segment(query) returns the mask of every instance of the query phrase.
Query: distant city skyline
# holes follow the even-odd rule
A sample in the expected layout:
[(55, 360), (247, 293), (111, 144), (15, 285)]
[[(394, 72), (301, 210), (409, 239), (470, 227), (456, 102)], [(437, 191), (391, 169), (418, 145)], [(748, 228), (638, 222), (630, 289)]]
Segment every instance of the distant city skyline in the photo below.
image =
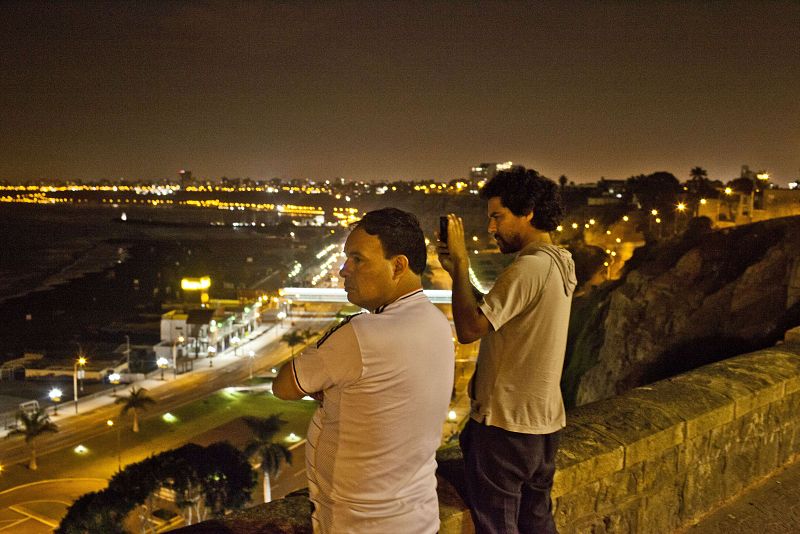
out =
[(446, 180), (467, 177), (471, 167), (484, 162), (514, 161), (557, 180), (561, 174), (578, 183), (668, 171), (684, 182), (695, 165), (706, 169), (710, 179), (729, 180), (739, 176), (741, 165), (768, 172), (782, 186), (800, 177), (800, 3), (788, 1), (593, 3), (582, 2), (378, 3), (360, 2), (311, 2), (57, 3), (5, 2), (0, 23), (0, 59), (5, 69), (0, 85), (0, 180), (75, 179), (176, 180), (179, 169), (189, 169), (197, 179), (227, 177), (374, 180)]

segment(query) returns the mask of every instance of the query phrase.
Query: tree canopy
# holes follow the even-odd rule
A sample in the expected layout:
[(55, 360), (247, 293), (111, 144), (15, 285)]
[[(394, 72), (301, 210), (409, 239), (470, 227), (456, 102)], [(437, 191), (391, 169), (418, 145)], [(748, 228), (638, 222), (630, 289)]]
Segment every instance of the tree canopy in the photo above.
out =
[(254, 417), (245, 417), (244, 421), (253, 433), (253, 437), (245, 446), (244, 452), (246, 456), (253, 458), (260, 464), (263, 475), (263, 482), (264, 502), (269, 502), (271, 498), (270, 477), (276, 475), (284, 462), (291, 463), (292, 453), (284, 444), (273, 442), (275, 435), (287, 421), (281, 419), (281, 414), (273, 414), (266, 418)]
[(145, 411), (150, 405), (155, 404), (155, 400), (150, 397), (147, 393), (147, 389), (143, 388), (138, 388), (132, 387), (128, 396), (124, 397), (120, 397), (115, 400), (115, 404), (121, 404), (122, 406), (120, 413), (123, 417), (129, 411), (133, 411), (133, 432), (139, 432), (138, 415), (139, 411)]
[(678, 196), (681, 191), (680, 183), (674, 175), (668, 172), (659, 171), (649, 175), (641, 175), (632, 177), (627, 180), (627, 187), (629, 192), (634, 195), (643, 208), (647, 211), (654, 209), (664, 212), (671, 211), (677, 201)]
[(113, 476), (106, 489), (84, 495), (72, 504), (57, 530), (56, 534), (73, 534), (91, 532), (107, 532), (113, 534), (124, 532), (122, 525), (125, 517), (138, 508), (144, 525), (148, 524), (157, 492), (163, 487), (175, 491), (175, 502), (184, 514), (187, 524), (204, 520), (210, 515), (218, 517), (230, 510), (242, 508), (248, 501), (256, 481), (256, 476), (245, 455), (226, 441), (204, 447), (194, 444), (190, 444), (152, 456), (143, 461), (131, 464)]
[(38, 469), (35, 442), (38, 437), (45, 433), (54, 433), (59, 431), (58, 427), (55, 423), (51, 422), (48, 415), (41, 409), (37, 409), (29, 412), (23, 411), (18, 412), (17, 417), (17, 422), (23, 426), (11, 430), (6, 436), (23, 435), (26, 443), (28, 444), (31, 454), (29, 465), (29, 469), (34, 470)]

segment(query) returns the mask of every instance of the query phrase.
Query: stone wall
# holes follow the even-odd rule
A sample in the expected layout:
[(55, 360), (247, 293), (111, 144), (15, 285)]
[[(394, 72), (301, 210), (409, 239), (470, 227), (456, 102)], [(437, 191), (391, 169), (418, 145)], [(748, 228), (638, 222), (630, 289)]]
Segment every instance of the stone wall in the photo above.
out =
[[(569, 412), (557, 461), (558, 469), (553, 490), (556, 523), (561, 533), (667, 533), (687, 525), (748, 487), (794, 460), (800, 452), (800, 328), (787, 333), (786, 343), (770, 349), (742, 355), (629, 391), (623, 395), (579, 407)], [(460, 498), (463, 466), (457, 446), (440, 451), (439, 492), (443, 534), (465, 534), (473, 532), (469, 514)], [(304, 511), (289, 521), (279, 513), (289, 504), (280, 502), (253, 508), (215, 525), (217, 532), (309, 532), (308, 506), (290, 508)], [(187, 532), (205, 532), (203, 524), (183, 530)]]

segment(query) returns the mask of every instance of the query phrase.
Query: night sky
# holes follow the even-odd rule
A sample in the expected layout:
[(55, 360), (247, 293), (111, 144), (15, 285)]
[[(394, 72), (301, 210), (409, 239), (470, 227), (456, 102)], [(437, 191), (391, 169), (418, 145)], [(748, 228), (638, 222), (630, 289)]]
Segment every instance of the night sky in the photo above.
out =
[(556, 179), (561, 173), (578, 182), (666, 170), (685, 181), (692, 166), (704, 166), (713, 180), (737, 178), (741, 164), (769, 172), (782, 186), (800, 176), (800, 2), (472, 2), (370, 3), (222, 2), (0, 3), (0, 180), (61, 179), (173, 179), (182, 167), (201, 177), (397, 179), (450, 179), (466, 176), (473, 164), (512, 160)]

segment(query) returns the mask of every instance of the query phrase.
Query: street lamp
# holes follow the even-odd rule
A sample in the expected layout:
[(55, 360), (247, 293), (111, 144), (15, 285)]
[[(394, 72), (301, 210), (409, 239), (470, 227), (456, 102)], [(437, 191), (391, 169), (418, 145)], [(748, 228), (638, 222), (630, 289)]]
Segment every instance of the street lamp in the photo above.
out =
[[(121, 471), (121, 442), (120, 429), (121, 431), (120, 425), (116, 425), (116, 429), (117, 437), (117, 451), (118, 467), (118, 471)], [(108, 427), (113, 427), (115, 424), (112, 419), (107, 419), (106, 423)]]
[(169, 366), (169, 361), (165, 358), (163, 357), (159, 357), (156, 363), (161, 370), (161, 379), (163, 382), (164, 378), (164, 369)]
[(207, 350), (209, 362), (209, 367), (213, 367), (213, 358), (215, 355), (217, 351), (216, 347), (212, 346), (209, 346)]
[(676, 210), (677, 212), (674, 217), (674, 234), (678, 234), (678, 222), (679, 216), (685, 212), (687, 208), (686, 204), (683, 202), (679, 202), (676, 206)]
[[(78, 366), (82, 367), (86, 365), (87, 360), (84, 356), (80, 356), (74, 363), (73, 378), (74, 403), (75, 409), (75, 413), (78, 414)], [(83, 369), (81, 369), (81, 380), (83, 377)], [(81, 391), (82, 389), (82, 381), (81, 383)]]
[(54, 405), (54, 415), (58, 415), (58, 404), (61, 400), (62, 396), (62, 391), (58, 388), (54, 388), (49, 391), (48, 395), (51, 401)]
[[(172, 359), (174, 379), (177, 375), (177, 344), (184, 344), (185, 339), (181, 334), (177, 339), (173, 341), (172, 348)], [(162, 373), (163, 376), (163, 370)]]
[(113, 386), (112, 391), (112, 396), (116, 396), (116, 385), (120, 384), (121, 376), (119, 373), (115, 372), (108, 375), (108, 379), (109, 381), (112, 385)]
[(125, 335), (126, 343), (126, 348), (125, 352), (126, 356), (126, 369), (129, 374), (130, 372), (130, 339), (129, 335)]
[(231, 342), (233, 343), (234, 347), (234, 355), (238, 357), (238, 350), (239, 344), (241, 340), (238, 336), (235, 336), (231, 338)]

